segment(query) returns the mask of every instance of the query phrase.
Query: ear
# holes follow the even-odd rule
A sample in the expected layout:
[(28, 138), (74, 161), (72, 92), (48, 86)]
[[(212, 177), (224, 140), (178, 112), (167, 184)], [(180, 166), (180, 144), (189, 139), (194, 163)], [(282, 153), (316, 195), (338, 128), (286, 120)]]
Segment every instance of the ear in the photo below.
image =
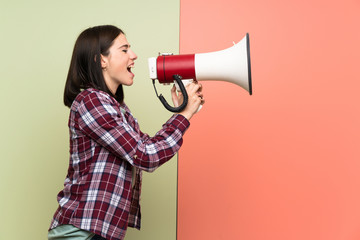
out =
[(108, 59), (105, 55), (104, 57), (101, 53), (100, 57), (101, 55), (101, 65), (102, 69), (106, 69), (108, 64)]

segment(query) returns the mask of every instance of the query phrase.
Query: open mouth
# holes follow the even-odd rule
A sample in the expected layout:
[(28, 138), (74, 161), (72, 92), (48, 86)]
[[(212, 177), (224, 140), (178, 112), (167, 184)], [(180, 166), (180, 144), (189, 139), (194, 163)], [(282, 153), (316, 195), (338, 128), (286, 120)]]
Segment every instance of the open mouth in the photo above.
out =
[(131, 74), (132, 77), (134, 77), (134, 73), (132, 73), (132, 68), (135, 66), (132, 64), (127, 67), (127, 71)]
[(132, 68), (135, 66), (132, 64), (127, 67), (128, 72), (132, 73)]

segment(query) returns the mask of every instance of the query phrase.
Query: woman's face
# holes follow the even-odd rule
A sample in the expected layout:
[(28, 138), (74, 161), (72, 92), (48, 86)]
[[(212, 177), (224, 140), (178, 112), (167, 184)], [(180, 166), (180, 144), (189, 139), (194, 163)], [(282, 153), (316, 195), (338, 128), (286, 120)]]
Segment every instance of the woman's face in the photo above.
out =
[(128, 86), (132, 85), (133, 83), (134, 74), (130, 71), (134, 66), (134, 62), (137, 58), (137, 55), (130, 49), (130, 45), (127, 40), (124, 34), (120, 34), (114, 41), (112, 45), (109, 49), (109, 53), (108, 56), (101, 56), (101, 62), (103, 71), (103, 75), (106, 83), (110, 91), (114, 94), (120, 84)]

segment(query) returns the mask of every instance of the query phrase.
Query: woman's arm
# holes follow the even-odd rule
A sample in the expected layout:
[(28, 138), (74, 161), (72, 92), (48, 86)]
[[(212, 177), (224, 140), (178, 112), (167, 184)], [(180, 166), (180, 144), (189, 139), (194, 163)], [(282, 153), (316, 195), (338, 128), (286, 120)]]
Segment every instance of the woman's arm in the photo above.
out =
[(97, 92), (92, 92), (85, 97), (78, 107), (78, 118), (79, 128), (88, 136), (118, 157), (124, 159), (134, 166), (146, 171), (151, 172), (173, 157), (175, 153), (179, 150), (182, 143), (182, 138), (190, 123), (185, 117), (179, 114), (174, 115), (165, 123), (160, 131), (158, 131), (154, 137), (150, 137), (146, 134), (142, 134), (140, 130), (136, 130), (128, 124), (123, 115), (111, 98), (107, 95)]

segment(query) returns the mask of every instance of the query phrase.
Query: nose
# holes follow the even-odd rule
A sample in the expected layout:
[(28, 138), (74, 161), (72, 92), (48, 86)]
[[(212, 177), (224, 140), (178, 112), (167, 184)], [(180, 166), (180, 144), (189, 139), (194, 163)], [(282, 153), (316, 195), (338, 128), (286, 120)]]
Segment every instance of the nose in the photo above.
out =
[(130, 53), (130, 57), (132, 60), (136, 60), (137, 59), (137, 55), (134, 53), (136, 52), (134, 52), (130, 49), (129, 48)]

